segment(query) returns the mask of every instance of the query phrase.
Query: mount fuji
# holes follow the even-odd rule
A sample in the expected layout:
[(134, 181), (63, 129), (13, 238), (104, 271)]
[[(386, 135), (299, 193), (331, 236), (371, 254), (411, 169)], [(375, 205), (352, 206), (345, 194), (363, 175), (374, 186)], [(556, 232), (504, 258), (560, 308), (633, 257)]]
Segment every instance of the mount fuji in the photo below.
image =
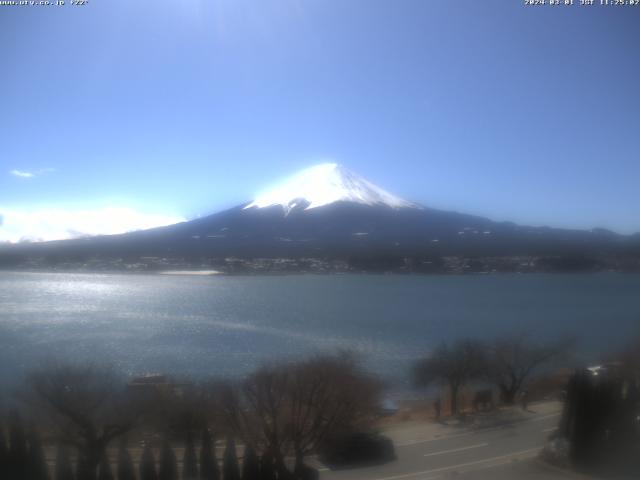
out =
[(630, 255), (636, 258), (640, 256), (640, 239), (638, 235), (624, 236), (603, 229), (579, 230), (521, 226), (510, 222), (497, 222), (482, 217), (434, 209), (411, 202), (386, 191), (340, 165), (334, 164), (321, 164), (302, 171), (245, 204), (208, 216), (169, 226), (122, 234), (34, 244), (5, 246), (0, 249), (0, 265), (20, 265), (38, 258), (46, 262), (78, 263), (90, 258), (102, 258), (109, 262), (137, 263), (141, 258), (161, 258), (172, 264), (182, 261), (200, 264), (231, 257), (242, 259), (283, 258), (351, 259), (408, 258), (548, 256), (577, 255), (592, 257)]
[(244, 207), (244, 209), (257, 208), (263, 208), (278, 205), (287, 213), (296, 208), (302, 208), (306, 210), (321, 207), (337, 202), (347, 202), (372, 206), (385, 206), (397, 209), (402, 208), (422, 208), (417, 205), (400, 198), (384, 190), (338, 164), (332, 163), (325, 163), (303, 170), (272, 190), (262, 194), (253, 201)]

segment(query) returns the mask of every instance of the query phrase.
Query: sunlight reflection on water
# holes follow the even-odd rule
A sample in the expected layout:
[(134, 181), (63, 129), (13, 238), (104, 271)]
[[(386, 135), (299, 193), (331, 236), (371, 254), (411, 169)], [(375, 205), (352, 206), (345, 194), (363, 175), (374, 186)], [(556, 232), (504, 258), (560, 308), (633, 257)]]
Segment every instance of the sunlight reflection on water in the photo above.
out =
[(627, 336), (638, 332), (640, 313), (640, 276), (608, 275), (502, 275), (475, 277), (437, 276), (378, 276), (374, 275), (251, 277), (199, 277), (147, 275), (5, 273), (0, 273), (0, 377), (9, 378), (50, 356), (83, 361), (106, 361), (130, 372), (155, 371), (198, 374), (243, 374), (261, 362), (347, 348), (359, 353), (368, 366), (377, 372), (406, 384), (410, 362), (443, 340), (466, 335), (485, 337), (506, 331), (529, 331), (543, 338), (566, 332), (580, 335), (583, 352), (592, 354), (621, 343)]

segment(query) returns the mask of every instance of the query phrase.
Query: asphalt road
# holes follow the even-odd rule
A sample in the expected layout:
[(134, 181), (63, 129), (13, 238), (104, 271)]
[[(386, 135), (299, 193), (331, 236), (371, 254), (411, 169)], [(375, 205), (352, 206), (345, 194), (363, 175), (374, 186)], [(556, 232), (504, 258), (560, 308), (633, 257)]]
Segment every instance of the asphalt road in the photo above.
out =
[(564, 473), (546, 466), (536, 459), (548, 436), (555, 429), (560, 416), (559, 412), (547, 410), (537, 414), (533, 413), (524, 420), (478, 429), (448, 427), (438, 430), (436, 435), (429, 434), (429, 426), (425, 425), (424, 430), (414, 427), (393, 431), (388, 434), (394, 440), (397, 457), (396, 461), (381, 465), (348, 469), (332, 470), (321, 467), (321, 480), (430, 480), (451, 478), (478, 479), (568, 479)]

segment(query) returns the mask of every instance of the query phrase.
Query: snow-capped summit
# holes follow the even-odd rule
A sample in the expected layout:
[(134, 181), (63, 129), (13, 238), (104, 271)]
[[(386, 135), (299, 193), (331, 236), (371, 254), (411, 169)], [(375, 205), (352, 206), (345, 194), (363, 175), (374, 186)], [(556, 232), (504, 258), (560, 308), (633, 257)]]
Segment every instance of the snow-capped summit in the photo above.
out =
[(398, 197), (384, 190), (342, 166), (334, 163), (324, 163), (306, 169), (296, 174), (275, 188), (260, 195), (244, 208), (262, 208), (277, 205), (281, 205), (286, 213), (297, 206), (306, 210), (323, 206), (340, 201), (369, 205), (384, 205), (395, 209), (404, 208), (423, 208), (418, 205)]

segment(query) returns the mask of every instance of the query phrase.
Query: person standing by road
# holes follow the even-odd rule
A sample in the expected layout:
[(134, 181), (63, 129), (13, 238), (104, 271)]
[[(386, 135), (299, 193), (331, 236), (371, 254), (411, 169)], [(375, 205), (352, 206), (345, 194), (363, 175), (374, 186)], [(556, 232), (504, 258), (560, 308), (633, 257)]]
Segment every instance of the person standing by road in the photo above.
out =
[(523, 390), (520, 394), (520, 400), (523, 412), (528, 410), (528, 392), (527, 390)]

